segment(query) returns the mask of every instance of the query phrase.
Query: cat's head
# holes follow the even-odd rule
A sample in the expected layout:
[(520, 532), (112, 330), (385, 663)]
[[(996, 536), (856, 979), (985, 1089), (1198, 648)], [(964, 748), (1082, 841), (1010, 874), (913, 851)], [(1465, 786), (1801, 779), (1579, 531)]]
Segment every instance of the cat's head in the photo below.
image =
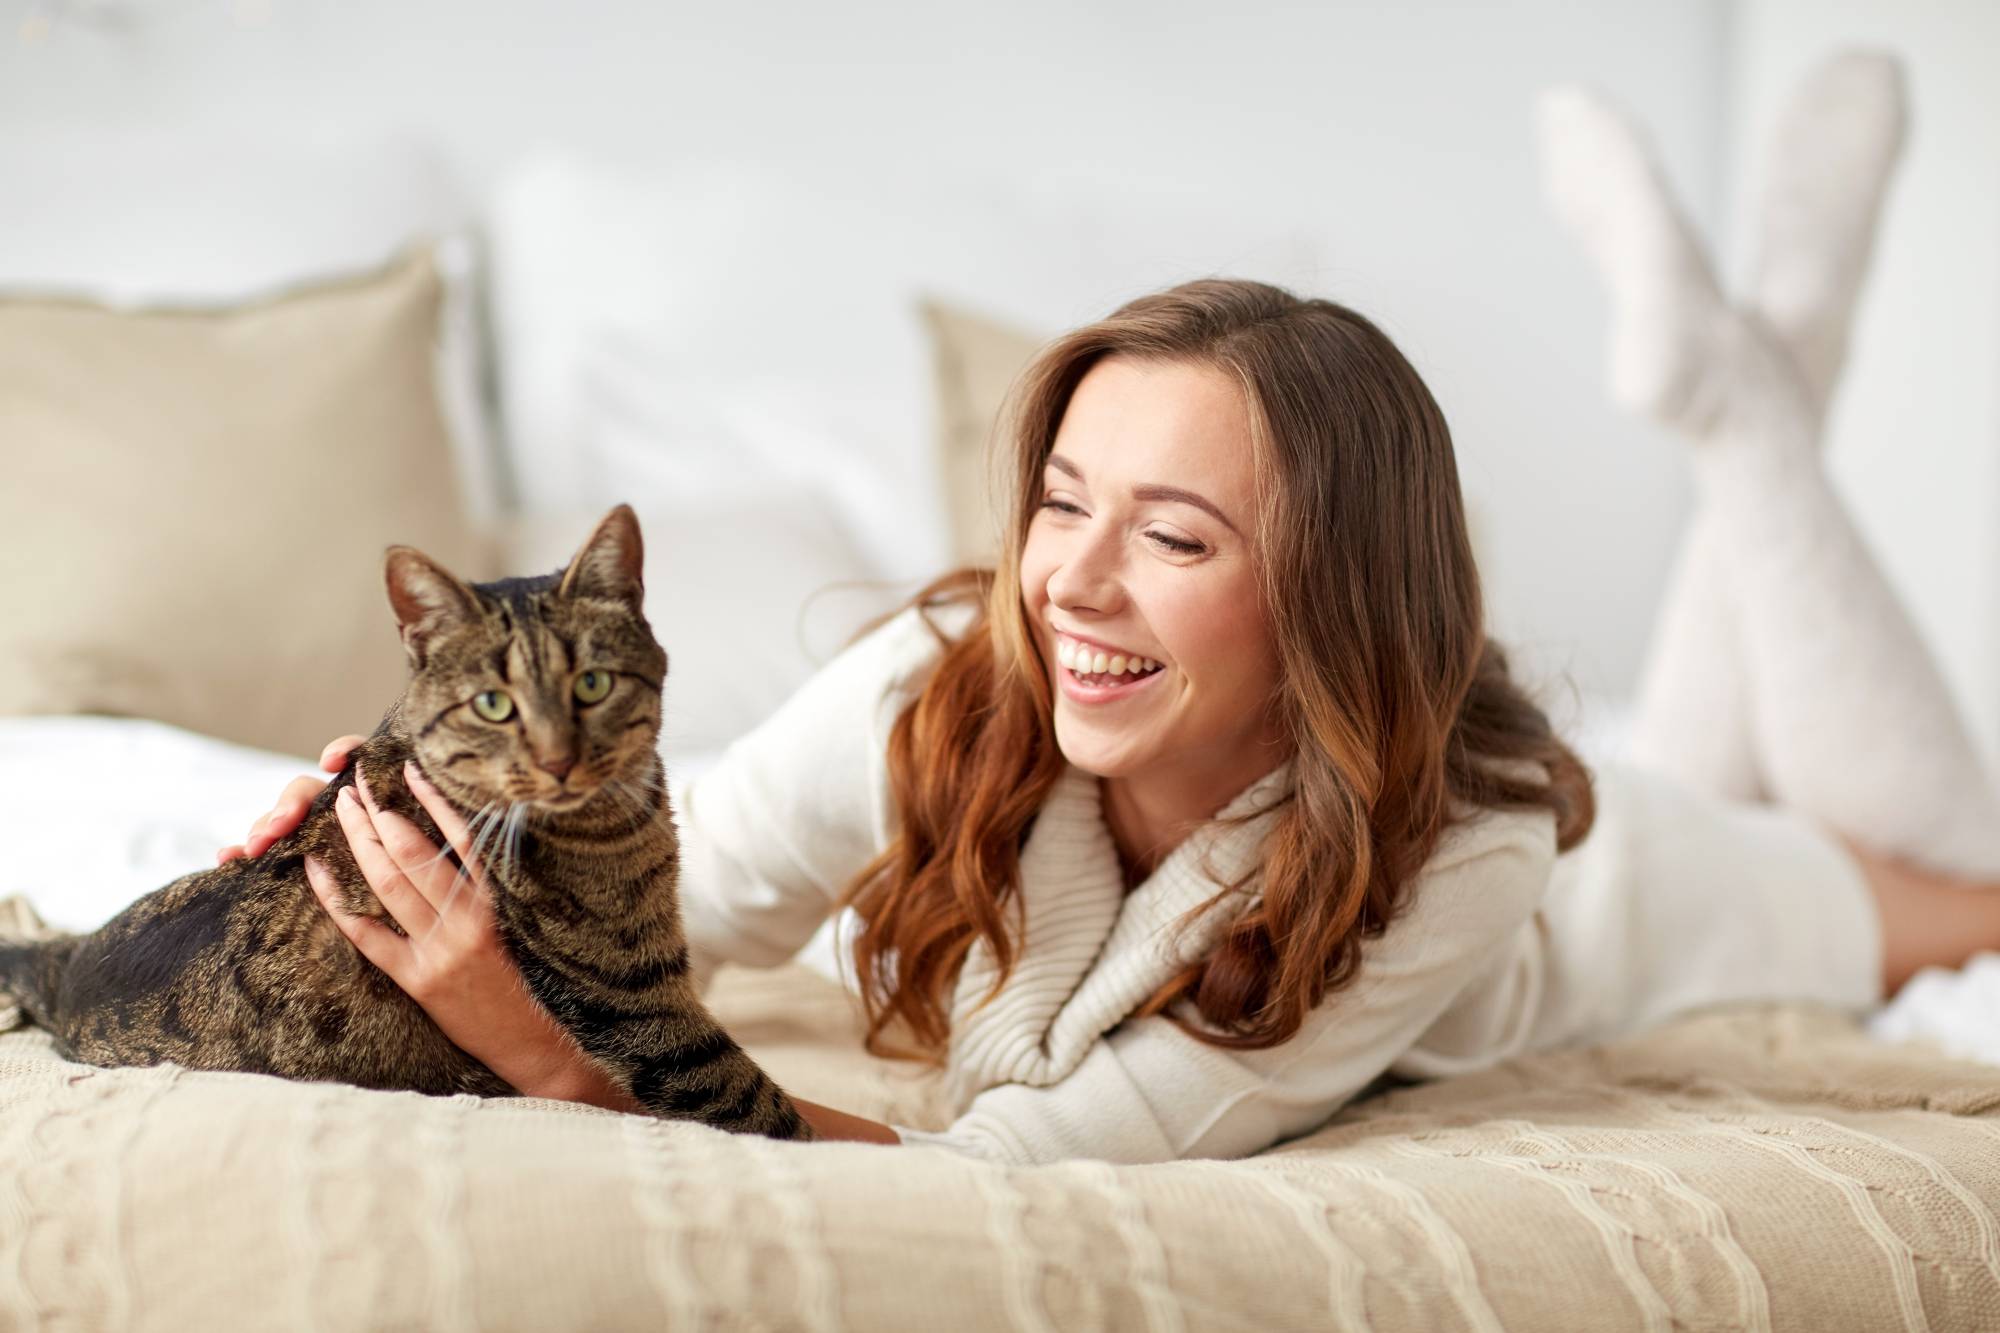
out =
[(468, 585), (413, 548), (393, 546), (386, 555), (385, 580), (413, 674), (402, 704), (402, 719), (423, 770), (448, 794), (474, 809), (488, 802), (523, 803), (545, 812), (570, 812), (595, 802), (611, 783), (645, 780), (652, 767), (667, 659), (643, 615), (642, 544), (636, 516), (622, 504), (608, 514), (564, 569), (554, 574)]

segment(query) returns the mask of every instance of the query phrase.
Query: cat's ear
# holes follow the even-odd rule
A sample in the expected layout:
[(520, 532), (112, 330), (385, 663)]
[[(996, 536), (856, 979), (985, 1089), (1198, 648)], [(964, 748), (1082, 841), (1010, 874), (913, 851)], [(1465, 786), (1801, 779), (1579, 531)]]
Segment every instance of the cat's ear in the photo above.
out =
[(643, 602), (643, 546), (636, 516), (630, 506), (622, 503), (609, 512), (565, 568), (559, 590), (564, 597), (594, 597), (625, 601), (637, 609)]
[(392, 545), (385, 555), (385, 578), (390, 602), (400, 627), (406, 651), (414, 666), (423, 666), (429, 641), (441, 630), (469, 619), (477, 613), (477, 599), (471, 588), (413, 547)]

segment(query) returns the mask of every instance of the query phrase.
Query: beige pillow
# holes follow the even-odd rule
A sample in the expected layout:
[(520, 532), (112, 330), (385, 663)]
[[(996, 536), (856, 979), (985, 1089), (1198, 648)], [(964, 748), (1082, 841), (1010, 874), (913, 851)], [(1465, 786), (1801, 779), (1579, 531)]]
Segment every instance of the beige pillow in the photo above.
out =
[(989, 440), (1009, 387), (1042, 346), (1042, 340), (1004, 323), (939, 300), (924, 297), (919, 304), (931, 351), (937, 435), (953, 545), (954, 565), (994, 563), (998, 537), (989, 478)]
[(427, 248), (371, 274), (224, 310), (120, 310), (64, 299), (0, 299), (0, 714), (91, 712), (151, 717), (247, 744), (306, 755), (340, 732), (371, 730), (407, 677), (380, 570), (384, 546), (409, 542), (477, 578), (489, 571), (462, 511), (432, 373), (443, 289)]

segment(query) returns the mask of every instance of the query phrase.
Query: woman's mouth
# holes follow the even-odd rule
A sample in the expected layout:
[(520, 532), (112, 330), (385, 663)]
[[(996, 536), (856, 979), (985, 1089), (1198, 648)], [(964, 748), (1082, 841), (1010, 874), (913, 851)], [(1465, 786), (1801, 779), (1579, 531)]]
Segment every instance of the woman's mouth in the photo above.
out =
[(1058, 635), (1056, 643), (1057, 673), (1063, 692), (1073, 700), (1083, 703), (1109, 702), (1132, 696), (1164, 672), (1163, 665), (1155, 660)]

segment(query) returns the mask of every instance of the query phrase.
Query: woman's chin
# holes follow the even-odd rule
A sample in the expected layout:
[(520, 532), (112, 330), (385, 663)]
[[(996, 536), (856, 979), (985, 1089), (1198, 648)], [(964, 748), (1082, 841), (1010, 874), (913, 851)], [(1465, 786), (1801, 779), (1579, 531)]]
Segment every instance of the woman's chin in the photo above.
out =
[(1110, 738), (1091, 735), (1065, 735), (1065, 730), (1058, 722), (1057, 731), (1058, 745), (1066, 761), (1077, 768), (1100, 778), (1123, 779), (1145, 772), (1152, 757), (1152, 747), (1138, 747), (1120, 738)]

